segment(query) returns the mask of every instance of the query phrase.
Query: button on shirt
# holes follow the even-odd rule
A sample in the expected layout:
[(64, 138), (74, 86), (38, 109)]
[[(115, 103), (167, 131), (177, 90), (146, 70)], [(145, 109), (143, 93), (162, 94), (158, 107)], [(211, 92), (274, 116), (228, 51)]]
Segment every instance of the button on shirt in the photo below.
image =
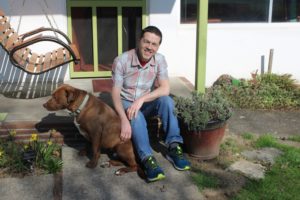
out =
[(159, 80), (168, 79), (167, 63), (163, 55), (158, 53), (157, 52), (143, 68), (140, 63), (138, 58), (136, 49), (132, 49), (132, 50), (125, 52), (116, 58), (115, 59), (112, 68), (112, 75), (113, 85), (116, 87), (121, 88), (121, 98), (126, 100), (133, 101), (146, 94), (150, 92), (154, 85), (155, 79)]

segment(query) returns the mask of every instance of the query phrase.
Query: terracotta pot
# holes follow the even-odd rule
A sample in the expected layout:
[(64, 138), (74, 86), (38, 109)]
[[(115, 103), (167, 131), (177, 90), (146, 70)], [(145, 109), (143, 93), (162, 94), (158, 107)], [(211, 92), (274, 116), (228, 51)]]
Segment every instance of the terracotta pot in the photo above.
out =
[(182, 135), (184, 142), (184, 148), (185, 152), (189, 154), (192, 157), (196, 158), (200, 160), (207, 160), (212, 159), (218, 156), (219, 154), (220, 145), (223, 137), (224, 137), (226, 126), (226, 122), (218, 122), (220, 123), (213, 122), (207, 129), (199, 131), (188, 131), (187, 129), (181, 130)]

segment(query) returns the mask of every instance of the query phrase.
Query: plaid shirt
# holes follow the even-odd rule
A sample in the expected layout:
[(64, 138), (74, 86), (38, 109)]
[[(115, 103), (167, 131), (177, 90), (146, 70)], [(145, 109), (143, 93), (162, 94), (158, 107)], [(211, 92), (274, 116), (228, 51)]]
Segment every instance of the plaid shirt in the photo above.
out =
[(121, 88), (121, 98), (126, 100), (133, 101), (144, 95), (148, 93), (153, 89), (155, 80), (159, 80), (168, 79), (167, 63), (163, 55), (156, 53), (146, 65), (142, 67), (137, 56), (137, 49), (132, 49), (122, 54), (115, 59), (112, 68), (112, 74), (113, 86)]

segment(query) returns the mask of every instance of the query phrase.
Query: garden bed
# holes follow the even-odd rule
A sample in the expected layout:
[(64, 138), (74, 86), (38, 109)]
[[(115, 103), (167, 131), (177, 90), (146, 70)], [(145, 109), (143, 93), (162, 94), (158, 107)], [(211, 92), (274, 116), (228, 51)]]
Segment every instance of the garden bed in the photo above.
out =
[(39, 175), (52, 173), (56, 173), (60, 172), (62, 168), (61, 149), (62, 142), (60, 133), (54, 130), (51, 130), (45, 133), (18, 134), (16, 130), (9, 130), (7, 134), (2, 133), (0, 139), (0, 178), (9, 177), (22, 177), (32, 175)]

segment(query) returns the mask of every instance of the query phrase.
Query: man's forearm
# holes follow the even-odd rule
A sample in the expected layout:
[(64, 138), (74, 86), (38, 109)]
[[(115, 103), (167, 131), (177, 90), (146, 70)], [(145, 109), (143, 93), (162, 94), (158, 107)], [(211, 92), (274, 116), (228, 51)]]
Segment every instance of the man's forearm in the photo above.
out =
[(147, 102), (152, 101), (162, 96), (168, 96), (170, 92), (169, 82), (168, 80), (164, 80), (159, 83), (161, 85), (151, 92), (147, 94), (140, 98), (144, 99), (143, 100), (143, 102)]
[(121, 119), (122, 120), (126, 118), (127, 120), (127, 117), (123, 107), (120, 95), (120, 89), (115, 87), (113, 87), (112, 92), (112, 98), (114, 106), (116, 111), (119, 115)]

